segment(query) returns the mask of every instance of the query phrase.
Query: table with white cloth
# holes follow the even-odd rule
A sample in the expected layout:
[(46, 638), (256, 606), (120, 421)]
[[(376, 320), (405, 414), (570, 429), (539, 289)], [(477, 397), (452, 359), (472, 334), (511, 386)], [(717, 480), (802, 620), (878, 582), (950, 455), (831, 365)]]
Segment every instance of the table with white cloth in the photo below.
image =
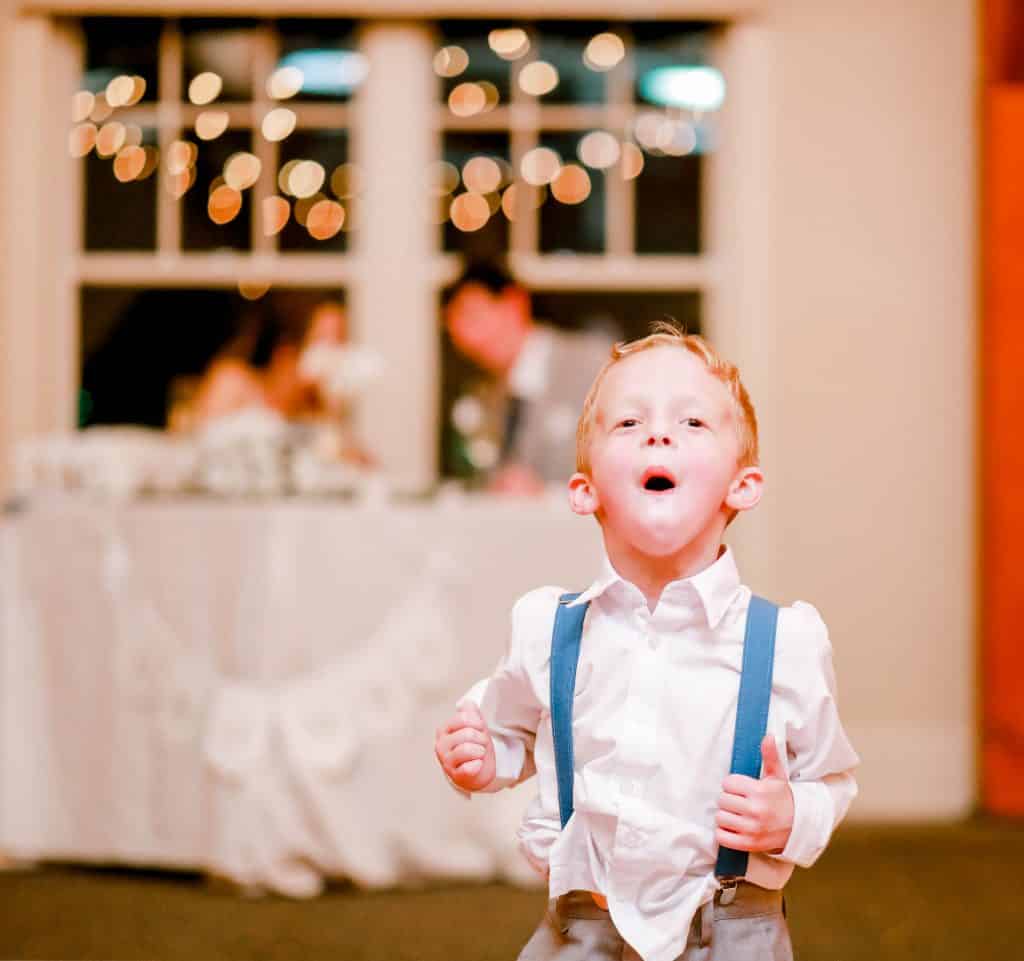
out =
[(197, 498), (103, 501), (71, 496), (47, 499), (0, 519), (0, 852), (12, 859), (52, 859), (201, 869), (245, 885), (301, 897), (318, 893), (325, 878), (345, 878), (370, 887), (444, 878), (502, 878), (527, 883), (533, 875), (515, 846), (516, 825), (533, 786), (467, 800), (446, 783), (433, 756), (433, 732), (471, 683), (490, 672), (506, 647), (510, 606), (519, 595), (544, 583), (582, 590), (598, 570), (601, 540), (594, 520), (573, 515), (563, 500), (498, 500), (481, 495), (444, 501), (371, 505), (295, 499), (237, 502)]

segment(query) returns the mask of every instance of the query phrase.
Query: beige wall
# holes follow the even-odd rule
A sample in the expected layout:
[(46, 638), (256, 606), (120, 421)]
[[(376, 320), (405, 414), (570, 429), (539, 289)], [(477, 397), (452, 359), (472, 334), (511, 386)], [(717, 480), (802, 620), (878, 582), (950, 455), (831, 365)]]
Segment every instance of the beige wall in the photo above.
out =
[[(774, 91), (763, 132), (769, 165), (761, 175), (756, 235), (764, 237), (750, 330), (733, 333), (759, 349), (741, 349), (766, 425), (769, 499), (738, 535), (751, 579), (762, 591), (780, 599), (803, 598), (817, 604), (832, 629), (844, 717), (864, 760), (859, 817), (947, 816), (966, 812), (974, 800), (974, 420), (976, 319), (974, 305), (974, 27), (970, 0), (777, 0), (751, 26), (767, 90)], [(0, 397), (10, 389), (11, 357), (0, 354)], [(0, 183), (9, 171), (10, 138), (0, 158)], [(18, 282), (9, 272), (0, 275), (4, 290)], [(8, 430), (0, 410), (0, 454)], [(14, 322), (9, 314), (0, 316), (0, 334)], [(0, 72), (12, 59), (0, 51)], [(638, 16), (653, 9), (638, 3)]]
[[(12, 433), (9, 387), (11, 382), (11, 352), (8, 327), (11, 321), (5, 300), (0, 297), (0, 497), (2, 497), (9, 473), (8, 464)], [(0, 0), (0, 110), (8, 116), (12, 86), (11, 77), (11, 22), (14, 6), (13, 0)], [(8, 219), (8, 204), (10, 191), (0, 187), (0, 291), (14, 281), (5, 268), (10, 258), (10, 232), (1, 228)], [(7, 124), (0, 124), (0, 185), (4, 184), (8, 175), (8, 159), (11, 150), (12, 136)]]
[(974, 801), (975, 518), (974, 489), (975, 304), (974, 29), (972, 3), (791, 1), (777, 4), (772, 20), (777, 91), (773, 218), (776, 225), (772, 321), (776, 330), (774, 492), (774, 530), (778, 533), (778, 596), (806, 598), (819, 606), (832, 630), (844, 715), (864, 760), (859, 816), (947, 815), (965, 812)]

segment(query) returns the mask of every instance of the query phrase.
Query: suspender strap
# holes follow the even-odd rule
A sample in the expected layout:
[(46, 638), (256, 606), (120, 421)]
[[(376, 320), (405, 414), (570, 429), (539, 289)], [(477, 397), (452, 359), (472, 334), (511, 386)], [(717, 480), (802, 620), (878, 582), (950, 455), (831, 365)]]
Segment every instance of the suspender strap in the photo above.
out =
[[(758, 778), (761, 768), (761, 743), (766, 733), (769, 703), (771, 692), (778, 607), (770, 602), (755, 595), (751, 599), (747, 617), (732, 758), (730, 772)], [(724, 847), (719, 848), (715, 874), (720, 878), (742, 878), (746, 873), (749, 853)]]
[(565, 827), (573, 811), (573, 793), (574, 759), (572, 729), (572, 720), (576, 673), (584, 620), (589, 603), (568, 607), (580, 594), (567, 593), (561, 596), (556, 612), (552, 638), (550, 666), (550, 706), (561, 825)]

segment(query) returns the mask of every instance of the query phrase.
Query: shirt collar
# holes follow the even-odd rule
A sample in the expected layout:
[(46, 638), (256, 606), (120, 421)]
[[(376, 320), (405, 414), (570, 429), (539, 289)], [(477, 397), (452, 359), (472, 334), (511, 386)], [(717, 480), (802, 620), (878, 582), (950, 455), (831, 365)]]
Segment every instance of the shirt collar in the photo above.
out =
[[(710, 565), (691, 577), (670, 582), (664, 589), (658, 603), (659, 610), (664, 605), (675, 606), (691, 590), (695, 592), (702, 606), (710, 628), (716, 628), (731, 604), (741, 583), (733, 552), (727, 545), (723, 545), (717, 559)], [(596, 580), (568, 606), (574, 606), (587, 603), (601, 596), (614, 584), (630, 584), (614, 568), (605, 555), (601, 572)]]

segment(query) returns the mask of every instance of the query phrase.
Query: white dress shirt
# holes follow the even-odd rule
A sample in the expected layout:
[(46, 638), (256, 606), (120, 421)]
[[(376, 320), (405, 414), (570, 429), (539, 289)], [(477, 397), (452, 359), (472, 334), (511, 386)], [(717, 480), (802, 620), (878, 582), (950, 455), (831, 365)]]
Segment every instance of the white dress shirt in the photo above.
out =
[(550, 366), (553, 347), (553, 334), (544, 325), (534, 324), (523, 343), (516, 360), (508, 374), (507, 382), (509, 390), (512, 395), (523, 399), (532, 400), (542, 399), (547, 391), (550, 378)]
[[(522, 849), (534, 866), (548, 876), (550, 898), (574, 889), (603, 892), (617, 930), (645, 961), (671, 961), (683, 953), (692, 916), (716, 892), (716, 806), (730, 765), (749, 589), (741, 584), (731, 550), (723, 549), (718, 560), (695, 576), (668, 584), (652, 613), (638, 587), (620, 577), (606, 560), (604, 572), (575, 603), (589, 602), (580, 652), (574, 706), (574, 815), (561, 831), (549, 707), (549, 658), (553, 620), (562, 588), (544, 587), (524, 595), (513, 607), (510, 645), (494, 674), (466, 694), (480, 706), (496, 743), (497, 775), (489, 790), (514, 784), (536, 772), (539, 793), (528, 808), (518, 835)], [(768, 730), (775, 737), (793, 789), (794, 821), (788, 844), (779, 855), (751, 854), (746, 879), (768, 889), (782, 888), (796, 864), (807, 867), (817, 859), (857, 792), (852, 769), (859, 761), (844, 732), (837, 711), (830, 643), (825, 625), (814, 607), (799, 601), (780, 610)]]

